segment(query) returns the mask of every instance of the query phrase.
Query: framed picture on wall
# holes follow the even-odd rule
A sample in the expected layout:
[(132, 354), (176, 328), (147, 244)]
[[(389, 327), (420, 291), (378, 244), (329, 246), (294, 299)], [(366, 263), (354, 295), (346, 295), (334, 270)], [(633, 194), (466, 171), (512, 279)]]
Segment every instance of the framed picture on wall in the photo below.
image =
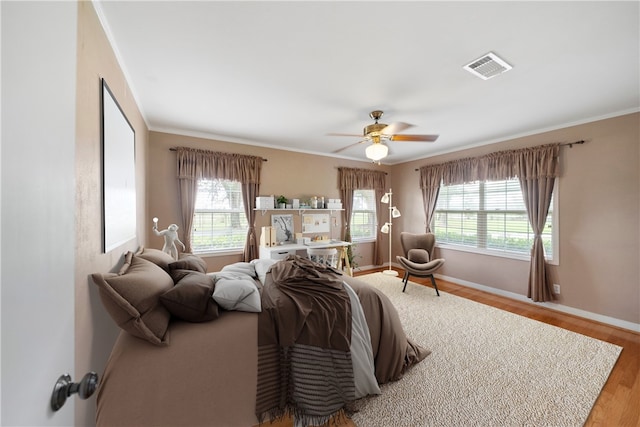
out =
[(102, 196), (103, 216), (102, 220), (103, 244), (103, 251), (106, 253), (131, 240), (136, 238), (136, 195), (135, 172), (135, 132), (112, 93), (104, 79), (102, 79), (102, 109), (101, 113), (102, 137)]
[(285, 244), (290, 243), (294, 243), (295, 239), (293, 216), (292, 214), (284, 214), (280, 215), (271, 215), (272, 225), (276, 232), (276, 238), (277, 242)]

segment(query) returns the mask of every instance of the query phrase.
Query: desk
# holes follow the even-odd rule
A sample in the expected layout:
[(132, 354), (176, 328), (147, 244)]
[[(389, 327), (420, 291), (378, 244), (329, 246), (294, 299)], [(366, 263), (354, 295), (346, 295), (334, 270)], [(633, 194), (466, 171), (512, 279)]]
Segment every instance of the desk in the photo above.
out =
[(259, 251), (259, 258), (264, 259), (283, 259), (290, 255), (297, 255), (307, 257), (307, 248), (316, 248), (320, 249), (329, 248), (336, 248), (339, 250), (338, 269), (342, 270), (343, 261), (347, 272), (351, 271), (349, 259), (347, 255), (347, 249), (351, 244), (350, 242), (331, 240), (327, 240), (326, 243), (324, 241), (311, 243), (307, 245), (303, 244), (286, 244), (269, 247), (260, 246)]

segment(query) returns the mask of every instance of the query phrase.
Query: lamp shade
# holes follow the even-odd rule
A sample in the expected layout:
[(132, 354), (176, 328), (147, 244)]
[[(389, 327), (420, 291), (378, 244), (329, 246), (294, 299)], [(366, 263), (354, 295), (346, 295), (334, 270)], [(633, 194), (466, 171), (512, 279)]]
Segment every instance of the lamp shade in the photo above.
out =
[(389, 233), (390, 229), (390, 223), (385, 223), (381, 228), (381, 232), (387, 234)]
[(366, 148), (365, 153), (366, 157), (374, 161), (377, 161), (387, 156), (388, 152), (388, 147), (381, 143), (374, 143)]
[(381, 202), (386, 204), (389, 203), (390, 195), (390, 193), (385, 193), (381, 199)]
[(401, 216), (401, 212), (394, 206), (392, 209), (392, 217), (395, 218), (399, 217)]

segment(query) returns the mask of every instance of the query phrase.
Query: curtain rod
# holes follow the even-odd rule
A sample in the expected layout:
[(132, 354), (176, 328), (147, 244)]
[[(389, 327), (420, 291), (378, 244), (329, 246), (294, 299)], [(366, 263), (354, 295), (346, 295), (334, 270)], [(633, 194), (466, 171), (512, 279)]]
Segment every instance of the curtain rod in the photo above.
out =
[[(170, 151), (177, 151), (177, 148), (173, 147), (169, 148)], [(262, 158), (262, 160), (266, 162), (267, 161), (269, 160), (265, 158)]]
[[(581, 145), (585, 143), (587, 141), (583, 140), (581, 140), (577, 141), (568, 143), (564, 143), (560, 144), (561, 148), (563, 146), (569, 146), (569, 148), (572, 148), (574, 144), (575, 145)], [(419, 171), (421, 169), (417, 168), (416, 167), (415, 171)]]
[(562, 146), (569, 146), (571, 149), (573, 146), (574, 145), (580, 145), (585, 143), (587, 141), (583, 140), (581, 140), (573, 142), (569, 143), (564, 143), (559, 145)]

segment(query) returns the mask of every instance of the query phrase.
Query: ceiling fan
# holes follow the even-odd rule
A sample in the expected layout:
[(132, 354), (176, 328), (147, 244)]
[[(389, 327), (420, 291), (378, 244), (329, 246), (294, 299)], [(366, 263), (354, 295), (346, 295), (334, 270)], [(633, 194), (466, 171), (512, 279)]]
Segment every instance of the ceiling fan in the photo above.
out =
[(397, 134), (405, 129), (415, 126), (410, 124), (401, 122), (395, 122), (388, 125), (378, 122), (384, 113), (380, 110), (374, 110), (369, 115), (376, 123), (365, 126), (363, 130), (363, 135), (348, 134), (340, 133), (330, 133), (329, 136), (346, 136), (363, 137), (364, 139), (358, 142), (334, 151), (336, 153), (343, 151), (356, 145), (368, 142), (373, 143), (366, 148), (365, 153), (368, 158), (374, 161), (378, 161), (388, 155), (388, 147), (384, 142), (392, 141), (409, 142), (434, 142), (438, 137), (438, 135)]

